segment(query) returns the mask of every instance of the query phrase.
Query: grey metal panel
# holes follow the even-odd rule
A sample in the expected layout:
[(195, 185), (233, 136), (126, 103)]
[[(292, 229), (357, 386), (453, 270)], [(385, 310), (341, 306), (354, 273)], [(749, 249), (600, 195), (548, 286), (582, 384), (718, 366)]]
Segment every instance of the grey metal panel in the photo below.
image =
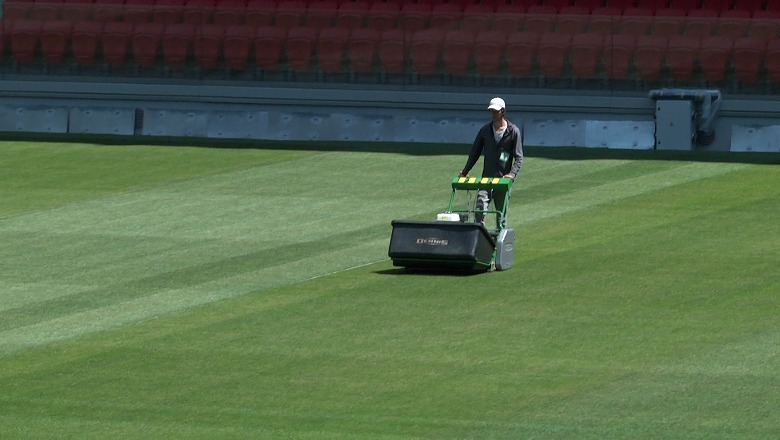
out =
[(695, 130), (693, 120), (693, 103), (688, 100), (658, 100), (656, 103), (656, 148), (666, 150), (691, 150), (693, 147), (693, 137)]
[(244, 139), (268, 139), (268, 121), (269, 117), (268, 112), (260, 111), (216, 111), (208, 113), (207, 134), (208, 138)]
[(70, 115), (69, 133), (87, 134), (88, 133), (101, 134), (130, 135), (134, 134), (135, 118), (135, 109), (109, 108), (71, 108)]
[(624, 149), (653, 149), (655, 145), (655, 124), (651, 121), (586, 121), (586, 132), (585, 147)]
[(13, 106), (7, 107), (0, 107), (0, 131), (15, 132), (60, 133), (68, 133), (68, 109), (64, 107), (49, 107), (43, 106), (27, 107)]
[(533, 146), (570, 147), (585, 146), (585, 141), (586, 125), (584, 121), (574, 120), (528, 120), (524, 126), (524, 145)]
[(780, 125), (770, 125), (766, 126), (754, 125), (740, 125), (736, 124), (732, 126), (731, 147), (731, 151), (738, 152), (780, 152)]
[(142, 135), (163, 136), (207, 137), (207, 132), (208, 112), (185, 111), (161, 109), (148, 109), (144, 111), (144, 118)]

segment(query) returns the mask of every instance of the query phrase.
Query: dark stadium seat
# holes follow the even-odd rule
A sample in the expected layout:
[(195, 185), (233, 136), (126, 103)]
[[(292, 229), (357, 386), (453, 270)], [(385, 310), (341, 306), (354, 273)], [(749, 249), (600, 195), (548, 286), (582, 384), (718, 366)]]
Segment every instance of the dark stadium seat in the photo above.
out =
[(445, 30), (455, 29), (459, 27), (463, 17), (463, 8), (459, 5), (455, 3), (440, 3), (433, 6), (429, 22), (429, 26), (433, 28), (437, 28)]
[(668, 48), (667, 46), (666, 57), (670, 76), (677, 81), (690, 81), (693, 76), (696, 63), (696, 58), (700, 45), (700, 37), (681, 35), (674, 35), (669, 37)]
[(122, 10), (123, 10), (122, 16), (124, 21), (135, 23), (143, 23), (151, 21), (153, 12), (154, 0), (126, 0)]
[(524, 30), (538, 33), (540, 34), (554, 31), (557, 17), (557, 8), (550, 6), (539, 5), (529, 7), (525, 16), (524, 26)]
[(703, 38), (712, 35), (716, 26), (718, 18), (716, 11), (703, 9), (697, 9), (689, 12), (688, 16), (686, 18), (686, 35), (701, 37)]
[[(273, 26), (261, 26), (256, 28), (254, 40), (254, 54), (257, 65), (264, 70), (274, 70), (279, 69), (279, 64), (286, 47), (287, 33), (288, 31), (284, 28)], [(311, 53), (308, 57), (311, 58)], [(312, 39), (312, 46), (314, 36)]]
[(554, 8), (554, 13), (558, 13), (562, 7), (572, 6), (572, 0), (542, 0), (542, 5)]
[(619, 9), (611, 7), (601, 7), (593, 10), (589, 18), (588, 30), (592, 33), (597, 33), (605, 35), (612, 35), (618, 28), (618, 24), (620, 19), (621, 13)]
[(378, 52), (381, 68), (386, 73), (397, 74), (404, 73), (406, 64), (407, 49), (406, 34), (402, 29), (391, 29), (382, 32), (380, 40), (378, 44)]
[[(248, 69), (249, 60), (254, 48), (255, 34), (256, 28), (248, 25), (235, 25), (230, 27), (230, 32), (225, 34), (223, 48), (223, 55), (225, 60), (225, 64), (231, 69), (242, 71)], [(281, 54), (281, 42), (278, 49)], [(285, 40), (283, 35), (280, 41)]]
[(605, 71), (610, 78), (620, 80), (628, 79), (635, 51), (637, 38), (632, 35), (620, 34), (616, 34), (608, 37), (605, 41), (605, 48), (603, 52), (603, 59)]
[[(212, 22), (228, 26), (233, 26), (243, 24), (245, 16), (248, 8), (244, 0), (218, 0), (215, 6), (212, 17)], [(265, 11), (267, 19), (265, 24), (270, 24), (272, 21), (274, 3), (266, 2), (264, 7), (261, 5), (254, 5), (251, 9), (259, 9)]]
[(399, 20), (400, 22), (399, 26), (406, 32), (415, 32), (427, 29), (431, 14), (432, 5), (425, 3), (407, 3), (402, 6)]
[(99, 21), (78, 21), (73, 24), (71, 36), (71, 49), (74, 62), (80, 65), (89, 66), (94, 65), (96, 61), (98, 45), (103, 29), (103, 22)]
[(687, 13), (695, 9), (699, 9), (700, 4), (701, 0), (669, 0), (669, 7), (677, 9), (682, 9)]
[(10, 20), (29, 19), (34, 4), (34, 0), (5, 0), (3, 7), (3, 17)]
[(622, 15), (623, 11), (628, 8), (632, 8), (636, 7), (636, 0), (608, 0), (607, 4), (609, 7), (618, 9)]
[(214, 9), (216, 4), (215, 0), (187, 0), (182, 12), (181, 21), (188, 23), (192, 23), (198, 25), (211, 22), (214, 14)]
[(209, 70), (218, 67), (221, 55), (223, 50), (226, 27), (218, 24), (205, 23), (198, 26), (192, 40), (192, 44), (194, 60), (200, 68)]
[(620, 17), (618, 24), (618, 32), (624, 34), (638, 36), (636, 37), (647, 35), (649, 34), (653, 21), (653, 10), (646, 8), (627, 8), (624, 13), (624, 15)]
[(499, 74), (504, 57), (504, 50), (507, 43), (507, 34), (501, 31), (486, 31), (477, 34), (474, 47), (474, 61), (477, 72), (481, 75), (488, 77), (493, 77)]
[[(701, 7), (702, 9), (706, 9), (715, 10), (720, 16), (725, 11), (731, 10), (733, 8), (735, 1), (733, 0), (702, 0)], [(742, 0), (737, 0), (736, 3), (741, 3)], [(749, 13), (751, 11), (745, 11)]]
[(733, 43), (731, 37), (721, 36), (710, 36), (702, 39), (698, 60), (702, 75), (708, 82), (719, 82), (725, 79), (731, 56)]
[(4, 57), (6, 51), (5, 48), (7, 42), (6, 33), (6, 26), (4, 21), (0, 19), (0, 59), (1, 61)]
[(86, 21), (92, 19), (92, 14), (93, 4), (92, 0), (71, 0), (62, 4), (61, 15), (61, 19), (73, 22)]
[(338, 10), (338, 3), (334, 0), (314, 0), (307, 5), (305, 19), (306, 26), (312, 27), (316, 29), (321, 29), (333, 26)]
[(481, 32), (485, 32), (491, 29), (493, 20), (494, 8), (485, 4), (473, 4), (465, 7), (461, 24), (462, 29), (478, 33)]
[(765, 58), (768, 78), (773, 84), (780, 84), (780, 39), (768, 40), (767, 45)]
[[(754, 15), (758, 11), (768, 10), (766, 6), (767, 2), (766, 0), (739, 0), (735, 2), (734, 9), (746, 10), (750, 12)], [(778, 2), (771, 2), (776, 4)]]
[(540, 33), (537, 49), (537, 55), (540, 72), (546, 77), (557, 78), (562, 77), (571, 45), (572, 36), (555, 32)]
[(364, 27), (366, 22), (366, 18), (369, 12), (369, 7), (368, 3), (362, 2), (347, 2), (340, 4), (336, 19), (337, 26), (353, 29)]
[(426, 29), (415, 32), (412, 36), (409, 46), (411, 65), (416, 73), (426, 75), (431, 75), (437, 73), (441, 51), (444, 39), (445, 31), (440, 29)]
[(142, 22), (135, 25), (132, 38), (132, 52), (134, 61), (138, 66), (147, 67), (153, 67), (156, 65), (165, 28), (164, 23), (154, 22)]
[[(316, 30), (303, 26), (289, 28), (286, 39), (285, 49), (289, 68), (297, 72), (307, 71), (311, 68), (312, 60), (317, 42), (317, 34)], [(256, 41), (256, 47), (260, 44)]]
[(350, 35), (350, 30), (345, 28), (337, 27), (328, 27), (320, 30), (317, 41), (317, 56), (320, 68), (323, 72), (330, 73), (335, 73), (343, 71), (345, 55)]
[(354, 71), (360, 73), (369, 73), (374, 71), (375, 60), (377, 57), (377, 51), (378, 45), (381, 35), (381, 31), (374, 28), (361, 28), (352, 30), (348, 44), (348, 57), (350, 64), (350, 68)]
[(512, 75), (518, 77), (529, 77), (534, 67), (536, 59), (539, 34), (532, 32), (522, 31), (524, 32), (516, 32), (509, 35), (506, 41), (506, 56), (507, 68)]
[(598, 68), (604, 48), (604, 40), (608, 37), (601, 34), (586, 34), (574, 35), (572, 39), (570, 53), (570, 61), (572, 74), (575, 78), (584, 79), (592, 78), (596, 76)]
[(581, 34), (586, 32), (588, 28), (589, 18), (589, 11), (587, 8), (578, 6), (569, 6), (561, 8), (556, 18), (555, 29), (557, 32), (561, 32), (569, 34)]
[(637, 75), (642, 81), (655, 81), (659, 80), (664, 61), (667, 48), (668, 38), (654, 35), (646, 35), (637, 37), (635, 52), (634, 63)]
[(64, 20), (50, 20), (42, 22), (41, 34), (40, 37), (42, 58), (46, 64), (57, 65), (63, 64), (66, 53), (70, 47), (71, 41), (71, 30), (72, 26), (71, 22)]
[(105, 21), (116, 21), (121, 19), (123, 15), (123, 6), (124, 0), (102, 0), (98, 3), (92, 4), (92, 16), (94, 20)]
[(780, 12), (772, 11), (760, 11), (755, 13), (751, 19), (750, 26), (750, 34), (751, 36), (763, 38), (768, 41), (779, 37), (780, 35)]
[(658, 10), (652, 21), (652, 26), (651, 33), (654, 35), (658, 35), (670, 37), (676, 35), (680, 35), (684, 33), (685, 25), (685, 19), (686, 13), (680, 9), (667, 8)]
[(388, 29), (392, 29), (398, 26), (398, 22), (400, 13), (400, 5), (396, 3), (384, 2), (373, 2), (370, 6), (366, 19), (366, 26), (370, 28), (381, 32)]
[(152, 16), (152, 20), (166, 24), (178, 23), (182, 21), (182, 13), (184, 9), (184, 0), (155, 0)]
[[(274, 11), (274, 25), (289, 28), (302, 26), (305, 24), (304, 19), (306, 15), (307, 3), (303, 0), (283, 0), (278, 3), (276, 8)], [(248, 24), (256, 24), (249, 21)]]
[(734, 74), (739, 81), (745, 84), (752, 84), (757, 82), (762, 69), (763, 61), (765, 56), (767, 43), (765, 39), (754, 37), (737, 38), (734, 42), (732, 57), (734, 66)]
[(196, 25), (191, 23), (173, 23), (166, 25), (161, 42), (164, 63), (167, 67), (174, 68), (182, 68), (186, 67), (191, 50), (196, 29)]
[(15, 60), (22, 64), (31, 64), (35, 62), (37, 52), (39, 44), (42, 24), (39, 20), (19, 19), (20, 20), (6, 21), (6, 24), (10, 23), (10, 31), (11, 49), (11, 53)]
[[(264, 26), (274, 24), (276, 19), (275, 15), (278, 12), (277, 5), (274, 1), (264, 0), (248, 0), (246, 8), (243, 13), (243, 24), (254, 26)], [(288, 18), (294, 20), (295, 12)]]
[(57, 20), (61, 19), (61, 13), (63, 8), (63, 4), (62, 0), (47, 0), (45, 1), (36, 1), (30, 13), (31, 18), (44, 21)]
[(587, 8), (589, 13), (597, 8), (604, 7), (606, 4), (605, 0), (574, 0), (574, 5)]
[(458, 29), (449, 29), (444, 36), (444, 41), (441, 54), (444, 68), (446, 73), (456, 76), (464, 76), (470, 72), (472, 52), (475, 44), (475, 34), (471, 31), (466, 31)]
[(493, 17), (493, 29), (508, 33), (512, 33), (524, 29), (525, 7), (521, 5), (509, 4), (496, 6), (496, 11)]
[(133, 24), (128, 22), (109, 21), (105, 22), (101, 36), (101, 44), (100, 44), (103, 60), (107, 64), (113, 67), (119, 67), (125, 65), (134, 29)]
[(726, 10), (721, 13), (716, 24), (715, 30), (715, 34), (729, 36), (735, 39), (742, 37), (747, 36), (750, 28), (750, 13), (742, 10)]

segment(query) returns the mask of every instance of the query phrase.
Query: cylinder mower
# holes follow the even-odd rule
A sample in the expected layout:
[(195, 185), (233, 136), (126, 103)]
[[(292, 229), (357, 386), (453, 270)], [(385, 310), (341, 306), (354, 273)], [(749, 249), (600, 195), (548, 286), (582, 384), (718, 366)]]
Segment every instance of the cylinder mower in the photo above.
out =
[[(506, 270), (512, 267), (516, 232), (505, 227), (510, 190), (513, 182), (511, 178), (487, 177), (455, 177), (452, 181), (452, 190), (447, 211), (437, 215), (436, 221), (393, 220), (389, 252), (393, 265), (410, 269), (461, 271), (479, 271)], [(504, 194), (503, 210), (477, 209), (476, 196), (473, 205), (469, 196), (465, 209), (455, 209), (454, 205), (459, 195), (465, 191), (468, 195), (479, 190), (493, 190)], [(485, 219), (495, 216), (495, 228), (485, 227)]]

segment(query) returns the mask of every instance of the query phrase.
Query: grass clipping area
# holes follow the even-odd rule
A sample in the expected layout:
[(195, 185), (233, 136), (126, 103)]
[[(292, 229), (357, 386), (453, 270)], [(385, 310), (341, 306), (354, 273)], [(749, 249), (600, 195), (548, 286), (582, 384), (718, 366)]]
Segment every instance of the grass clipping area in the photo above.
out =
[(392, 219), (431, 219), (447, 207), (450, 179), (465, 161), (466, 147), (459, 154), (306, 150), (204, 148), (0, 142), (0, 366), (0, 438), (256, 438), (283, 439), (780, 438), (780, 251), (780, 168), (774, 164), (703, 161), (696, 155), (667, 158), (578, 151), (578, 157), (529, 156), (513, 189), (508, 218), (519, 237), (512, 270), (477, 275), (409, 274), (393, 267), (387, 256)]

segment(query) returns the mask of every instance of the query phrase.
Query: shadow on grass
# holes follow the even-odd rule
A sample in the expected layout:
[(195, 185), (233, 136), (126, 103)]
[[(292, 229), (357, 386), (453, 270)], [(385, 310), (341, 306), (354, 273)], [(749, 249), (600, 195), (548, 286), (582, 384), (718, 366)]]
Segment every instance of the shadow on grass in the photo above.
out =
[(392, 269), (387, 269), (374, 271), (375, 274), (393, 276), (404, 275), (421, 276), (419, 275), (434, 276), (466, 277), (468, 277), (488, 273), (485, 271), (462, 271), (447, 269), (423, 269), (401, 268), (394, 268)]

